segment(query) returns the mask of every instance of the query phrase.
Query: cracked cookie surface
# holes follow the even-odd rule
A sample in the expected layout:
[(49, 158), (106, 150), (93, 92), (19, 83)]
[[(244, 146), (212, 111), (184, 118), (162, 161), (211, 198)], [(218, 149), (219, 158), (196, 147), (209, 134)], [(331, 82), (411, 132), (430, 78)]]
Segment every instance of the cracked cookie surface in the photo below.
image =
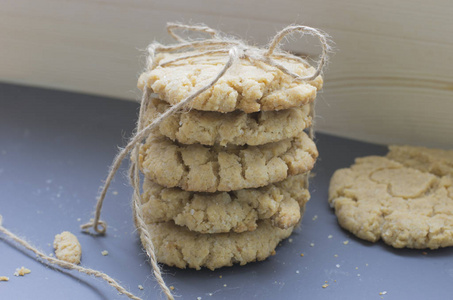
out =
[(224, 147), (218, 145), (210, 147), (198, 144), (188, 145), (180, 145), (161, 135), (151, 134), (144, 144), (140, 145), (140, 166), (146, 177), (165, 187), (179, 187), (187, 191), (209, 192), (237, 190), (247, 188), (255, 188), (281, 181), (291, 175), (305, 173), (312, 169), (318, 155), (315, 143), (302, 131), (296, 138), (258, 146), (236, 146), (232, 145)]
[[(301, 133), (301, 131), (311, 125), (310, 109), (310, 105), (278, 111), (265, 111), (249, 114), (239, 111), (228, 113), (211, 112), (192, 110), (185, 112), (172, 115), (163, 120), (159, 127), (160, 133), (175, 141), (185, 144), (191, 144), (200, 143), (204, 145), (209, 145), (220, 144), (222, 147), (228, 144), (241, 145), (260, 145), (272, 142), (276, 142), (288, 138), (293, 138)], [(156, 117), (168, 109), (170, 105), (164, 101), (154, 98), (148, 108), (146, 114), (146, 120), (148, 120), (148, 124)]]
[(448, 175), (453, 176), (453, 151), (451, 150), (435, 149), (431, 148), (408, 146), (389, 146), (389, 152), (387, 155), (388, 158), (399, 162), (406, 166), (434, 174), (438, 176), (443, 176)]
[[(215, 85), (195, 98), (191, 103), (191, 107), (198, 110), (224, 112), (231, 112), (235, 110), (241, 110), (247, 113), (272, 110), (280, 110), (303, 105), (311, 102), (315, 99), (317, 90), (321, 89), (323, 81), (321, 75), (310, 81), (297, 81), (277, 68), (258, 61), (251, 61), (247, 59), (242, 59), (233, 65)], [(150, 88), (163, 100), (173, 105), (181, 101), (196, 91), (207, 85), (220, 71), (228, 59), (228, 54), (219, 53), (184, 59), (164, 66), (159, 66), (142, 74), (139, 79), (138, 86), (142, 90), (146, 87)], [(276, 61), (291, 71), (301, 76), (307, 76), (314, 73), (315, 69), (307, 64), (298, 61), (285, 58), (273, 57)], [(156, 63), (162, 63), (191, 53), (161, 53), (155, 57)]]
[(453, 245), (453, 179), (449, 176), (439, 176), (402, 165), (402, 164), (384, 157), (372, 156), (357, 159), (350, 168), (337, 170), (331, 178), (329, 190), (329, 202), (334, 209), (340, 225), (360, 238), (374, 242), (382, 238), (385, 243), (397, 248), (427, 248), (434, 249)]
[(254, 231), (239, 233), (228, 233), (202, 234), (191, 231), (184, 227), (178, 226), (171, 222), (147, 224), (154, 247), (157, 259), (160, 263), (181, 268), (193, 268), (198, 270), (202, 267), (206, 267), (212, 270), (222, 267), (237, 264), (244, 265), (250, 262), (261, 261), (273, 254), (276, 247), (281, 240), (287, 238), (292, 232), (293, 228), (283, 229), (275, 227), (268, 221), (263, 221), (258, 224), (258, 228)]
[(301, 220), (306, 203), (310, 196), (308, 191), (305, 187), (305, 179), (307, 175), (302, 174), (289, 177), (281, 182), (255, 189), (244, 189), (230, 192), (204, 193), (187, 192), (177, 188), (165, 188), (149, 180), (145, 180), (143, 185), (142, 206), (142, 212), (146, 223), (153, 223), (174, 221), (176, 225), (184, 226), (193, 231), (204, 233), (239, 232), (256, 230), (258, 220), (269, 219), (274, 226), (284, 229), (294, 226)]

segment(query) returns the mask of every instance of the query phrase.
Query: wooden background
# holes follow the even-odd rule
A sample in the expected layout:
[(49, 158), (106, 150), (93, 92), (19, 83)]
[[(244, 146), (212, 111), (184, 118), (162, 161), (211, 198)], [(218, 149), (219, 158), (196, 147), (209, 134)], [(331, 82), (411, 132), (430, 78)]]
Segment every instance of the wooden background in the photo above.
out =
[[(279, 30), (292, 22), (321, 28), (332, 36), (336, 50), (326, 71), (324, 91), (319, 96), (317, 104), (317, 130), (347, 137), (380, 143), (404, 143), (452, 148), (453, 140), (450, 136), (453, 129), (453, 2), (445, 0), (426, 1), (418, 0), (344, 1), (256, 0), (245, 1), (183, 0), (149, 1), (136, 0), (1, 0), (0, 5), (0, 81), (69, 90), (135, 100), (139, 98), (139, 92), (135, 87), (137, 77), (143, 65), (143, 49), (154, 39), (164, 43), (170, 41), (164, 28), (167, 21), (203, 23), (231, 34), (245, 38), (254, 43), (264, 45)], [(320, 52), (315, 39), (290, 39), (283, 48), (316, 56)]]

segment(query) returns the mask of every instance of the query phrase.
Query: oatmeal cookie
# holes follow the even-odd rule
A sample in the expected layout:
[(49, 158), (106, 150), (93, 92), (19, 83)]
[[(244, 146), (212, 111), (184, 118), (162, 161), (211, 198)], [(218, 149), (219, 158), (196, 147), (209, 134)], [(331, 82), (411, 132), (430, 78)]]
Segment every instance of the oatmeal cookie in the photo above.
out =
[(247, 188), (255, 188), (281, 181), (289, 176), (308, 172), (312, 169), (318, 154), (315, 143), (303, 132), (294, 139), (286, 139), (278, 142), (257, 146), (238, 146), (232, 145), (225, 147), (217, 145), (212, 147), (204, 146), (199, 144), (187, 145), (178, 144), (159, 134), (151, 134), (146, 141), (140, 148), (140, 166), (146, 177), (165, 187), (179, 187), (187, 191), (209, 192), (237, 190)]
[[(241, 59), (227, 71), (223, 77), (212, 87), (195, 98), (191, 103), (191, 107), (198, 110), (224, 112), (231, 112), (235, 110), (241, 110), (247, 113), (260, 111), (279, 110), (300, 106), (314, 101), (317, 91), (322, 88), (323, 81), (321, 75), (310, 81), (297, 81), (277, 68), (258, 61), (251, 61), (247, 59)], [(138, 82), (138, 87), (143, 90), (146, 86), (159, 95), (161, 99), (173, 105), (181, 101), (210, 82), (220, 71), (228, 59), (228, 53), (219, 53), (185, 59), (163, 66), (159, 66), (142, 74)], [(291, 71), (301, 76), (307, 76), (314, 73), (315, 69), (307, 64), (287, 58), (274, 57), (276, 61)], [(190, 53), (159, 53), (155, 58), (156, 63), (161, 63)]]
[[(224, 147), (229, 144), (240, 145), (260, 145), (289, 138), (293, 138), (300, 134), (302, 130), (311, 126), (310, 105), (278, 111), (267, 111), (257, 112), (249, 114), (239, 111), (228, 113), (211, 112), (192, 110), (172, 115), (163, 120), (159, 127), (160, 133), (175, 141), (185, 144), (192, 144), (199, 143), (205, 145), (210, 145), (219, 144)], [(167, 110), (171, 106), (162, 100), (154, 98), (148, 108), (145, 117), (149, 124), (158, 114)]]
[(185, 226), (190, 230), (202, 233), (241, 232), (256, 230), (258, 220), (270, 219), (272, 225), (284, 229), (294, 226), (300, 221), (306, 203), (309, 199), (309, 193), (305, 186), (306, 174), (292, 176), (281, 182), (255, 189), (244, 189), (230, 192), (204, 193), (187, 192), (177, 188), (165, 188), (149, 180), (145, 180), (143, 187), (142, 204), (141, 208), (146, 223), (153, 223), (174, 221), (176, 225)]
[(261, 261), (273, 254), (275, 249), (280, 241), (290, 236), (293, 228), (283, 229), (272, 226), (271, 221), (261, 221), (255, 231), (239, 233), (227, 233), (203, 234), (191, 231), (184, 227), (178, 226), (171, 222), (147, 224), (154, 247), (157, 259), (160, 263), (181, 268), (193, 268), (198, 270), (202, 267), (206, 267), (212, 270), (226, 266), (231, 266), (236, 263), (242, 265), (250, 262)]
[(355, 164), (349, 168), (337, 170), (332, 177), (329, 189), (329, 202), (334, 208), (340, 225), (360, 238), (374, 242), (382, 238), (385, 243), (397, 248), (427, 248), (434, 249), (453, 245), (453, 179), (449, 176), (438, 176), (409, 167), (385, 157), (372, 156), (356, 159)]

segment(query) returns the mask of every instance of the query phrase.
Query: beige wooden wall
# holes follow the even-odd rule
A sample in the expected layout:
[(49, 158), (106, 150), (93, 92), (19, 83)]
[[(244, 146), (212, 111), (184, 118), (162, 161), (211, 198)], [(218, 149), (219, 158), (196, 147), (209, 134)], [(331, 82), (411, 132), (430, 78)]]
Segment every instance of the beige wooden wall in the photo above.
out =
[[(291, 23), (297, 23), (321, 28), (330, 34), (335, 42), (336, 51), (326, 72), (326, 84), (323, 92), (319, 96), (317, 130), (377, 143), (405, 143), (453, 148), (453, 140), (450, 136), (453, 129), (453, 1), (398, 0), (356, 1), (244, 0), (218, 1), (212, 0), (171, 0), (165, 1), (123, 0), (1, 0), (0, 5), (0, 81), (55, 88), (135, 100), (140, 96), (135, 83), (143, 62), (141, 50), (154, 39), (169, 43), (164, 26), (169, 21), (203, 23), (259, 44), (265, 44), (276, 31)], [(306, 43), (314, 43), (315, 39), (291, 40), (284, 48), (301, 53), (317, 56), (318, 46), (307, 47)]]

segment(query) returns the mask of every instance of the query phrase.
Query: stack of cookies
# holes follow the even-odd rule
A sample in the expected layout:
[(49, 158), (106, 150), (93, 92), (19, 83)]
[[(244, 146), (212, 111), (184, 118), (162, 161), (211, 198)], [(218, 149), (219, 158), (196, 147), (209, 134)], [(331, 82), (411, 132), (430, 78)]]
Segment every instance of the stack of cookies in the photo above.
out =
[[(242, 265), (252, 261), (263, 260), (273, 254), (278, 243), (289, 236), (302, 217), (306, 203), (310, 197), (306, 184), (308, 173), (313, 167), (318, 154), (315, 144), (303, 130), (311, 126), (313, 101), (323, 82), (320, 76), (309, 82), (299, 81), (275, 68), (263, 63), (241, 59), (211, 88), (194, 99), (188, 111), (168, 116), (140, 147), (140, 168), (144, 175), (142, 199), (142, 212), (151, 235), (158, 261), (171, 266), (199, 269), (205, 267), (213, 269), (238, 263)], [(152, 100), (146, 109), (145, 126), (171, 106), (181, 101), (204, 86), (218, 74), (228, 58), (228, 54), (222, 53), (204, 55), (173, 61), (183, 54), (165, 53), (155, 56), (155, 67), (143, 73), (139, 80), (139, 88), (148, 90), (152, 95)], [(279, 63), (300, 76), (306, 76), (314, 73), (314, 68), (300, 61), (287, 58), (277, 58)], [(170, 60), (174, 62), (160, 66)]]

